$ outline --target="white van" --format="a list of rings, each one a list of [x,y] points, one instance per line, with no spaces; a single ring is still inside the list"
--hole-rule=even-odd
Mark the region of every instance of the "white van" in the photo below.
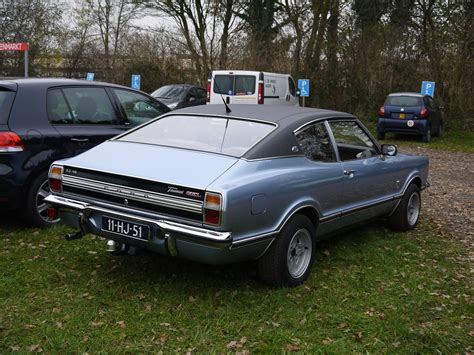
[[[277,105],[288,105],[299,106],[299,93],[292,77],[287,74],[282,74],[254,71],[232,70],[234,71],[221,70],[210,72],[208,81],[207,96],[207,100],[208,104],[223,104],[222,97],[228,104],[254,104]]]

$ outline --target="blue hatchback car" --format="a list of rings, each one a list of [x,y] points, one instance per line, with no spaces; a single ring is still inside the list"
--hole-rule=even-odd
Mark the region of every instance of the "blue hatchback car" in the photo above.
[[[431,96],[417,93],[393,93],[388,95],[383,106],[380,107],[378,114],[377,134],[379,139],[385,139],[385,132],[390,132],[404,134],[414,134],[422,136],[423,142],[430,142],[432,135],[441,136],[443,131],[443,123],[441,111],[439,107]]]

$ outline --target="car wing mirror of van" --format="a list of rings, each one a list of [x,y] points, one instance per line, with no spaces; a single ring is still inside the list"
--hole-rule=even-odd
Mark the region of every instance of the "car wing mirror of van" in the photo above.
[[[197,100],[196,99],[195,97],[189,97],[189,98],[188,102],[191,103]]]
[[[390,144],[382,144],[381,148],[382,152],[383,155],[392,156],[398,155],[397,154],[398,150],[396,145]]]
[[[298,98],[301,94],[301,91],[299,90],[300,89],[296,90],[296,95]]]

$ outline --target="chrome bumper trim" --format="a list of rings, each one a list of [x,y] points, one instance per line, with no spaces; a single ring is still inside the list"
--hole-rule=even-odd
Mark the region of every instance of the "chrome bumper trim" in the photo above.
[[[119,185],[105,182],[97,181],[79,177],[71,177],[67,175],[63,175],[63,185],[90,190],[109,195],[118,197],[131,199],[143,202],[167,207],[171,208],[175,208],[196,213],[202,213],[203,202],[199,201],[195,201],[179,197],[172,197],[156,192],[129,187]]]
[[[174,233],[182,235],[210,241],[223,242],[231,241],[231,232],[220,232],[211,230],[163,220],[157,220],[124,213],[92,205],[88,203],[74,200],[54,195],[50,195],[45,198],[45,202],[60,207],[75,210],[81,215],[81,224],[86,224],[87,217],[93,212],[100,212],[123,217],[129,219],[135,220],[144,223],[152,224],[164,231],[170,233]]]

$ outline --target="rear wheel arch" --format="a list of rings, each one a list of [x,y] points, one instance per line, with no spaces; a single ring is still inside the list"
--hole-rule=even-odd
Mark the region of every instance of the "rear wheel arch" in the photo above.
[[[319,214],[315,207],[306,206],[299,209],[295,211],[287,221],[286,224],[294,215],[299,214],[306,216],[312,223],[314,227],[314,230],[318,230],[317,229],[319,222]]]
[[[412,178],[407,185],[407,189],[411,184],[415,184],[420,190],[422,187],[422,181],[420,177],[419,176],[415,176],[417,177]]]

